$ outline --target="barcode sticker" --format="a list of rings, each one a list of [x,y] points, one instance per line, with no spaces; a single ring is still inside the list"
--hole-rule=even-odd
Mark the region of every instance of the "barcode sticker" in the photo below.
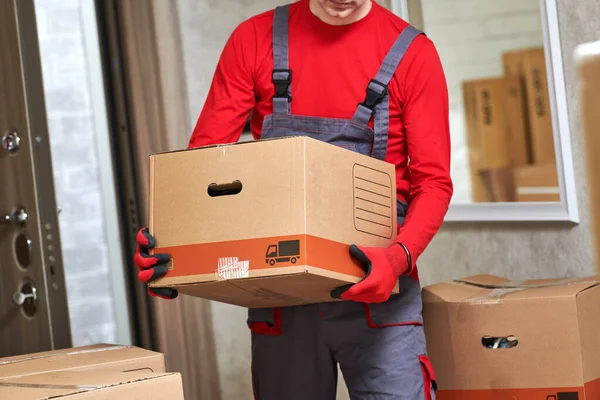
[[[393,234],[393,208],[396,204],[395,195],[392,191],[392,181],[390,175],[381,171],[357,164],[355,164],[353,170],[354,204],[354,221],[355,229],[361,232],[380,237],[387,238],[391,238]]]

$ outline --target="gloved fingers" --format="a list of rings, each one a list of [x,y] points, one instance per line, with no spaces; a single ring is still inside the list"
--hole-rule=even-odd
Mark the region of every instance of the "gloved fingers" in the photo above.
[[[367,278],[372,270],[372,263],[371,261],[365,252],[364,249],[354,244],[352,244],[349,249],[350,255],[354,258],[359,261],[362,267],[365,271]]]
[[[344,294],[342,297],[344,300],[357,302],[362,303],[381,303],[386,302],[390,297],[384,293],[380,292],[371,292],[369,293],[362,293],[358,295]]]
[[[361,266],[365,271],[366,275],[358,283],[354,284],[349,284],[340,286],[334,289],[330,293],[330,297],[337,299],[346,299],[347,292],[350,290],[356,290],[355,287],[365,281],[369,276],[371,272],[372,268],[372,264],[370,260],[362,248],[354,244],[352,244],[349,249],[350,255],[358,261],[360,262]]]
[[[146,283],[151,282],[160,278],[166,275],[168,271],[168,267],[164,265],[156,266],[156,267],[140,270],[138,274],[138,278],[141,282]]]
[[[170,260],[170,255],[161,253],[152,255],[148,254],[147,249],[141,245],[138,244],[138,248],[134,257],[134,261],[139,269],[145,269],[153,267],[153,266],[167,264]]]
[[[342,298],[346,300],[358,300],[362,301],[364,298],[368,298],[376,295],[378,287],[376,283],[367,278],[353,285],[347,290],[343,293]]]
[[[346,284],[348,285],[344,285],[337,287],[330,292],[330,296],[335,299],[341,299],[343,294],[355,284]]]
[[[377,285],[369,279],[368,280],[369,276],[362,279],[362,280],[355,284],[349,284],[340,286],[330,292],[331,298],[339,298],[345,300],[356,300],[360,298],[362,302],[362,297],[369,297],[377,290]]]
[[[170,288],[148,288],[148,294],[153,297],[158,297],[164,299],[174,299],[178,296],[178,292],[174,289]]]
[[[153,236],[149,233],[148,228],[143,228],[138,231],[136,238],[138,244],[148,249],[154,248],[156,244],[156,242]]]

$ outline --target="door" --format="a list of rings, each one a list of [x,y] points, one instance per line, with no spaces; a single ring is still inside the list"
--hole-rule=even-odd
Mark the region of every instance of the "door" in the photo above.
[[[70,329],[53,182],[38,45],[33,2],[29,0],[0,0],[0,134],[2,141],[0,152],[0,292],[0,356],[6,356],[67,347],[71,344]]]

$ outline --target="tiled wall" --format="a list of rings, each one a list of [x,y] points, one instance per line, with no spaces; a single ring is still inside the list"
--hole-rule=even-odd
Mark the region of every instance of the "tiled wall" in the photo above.
[[[503,75],[501,59],[502,53],[509,50],[543,45],[539,0],[507,0],[503,1],[483,0],[422,0],[424,30],[433,41],[441,58],[448,84],[450,100],[450,117],[452,141],[452,176],[455,186],[455,191],[452,201],[458,203],[471,202],[470,170],[468,164],[461,85],[464,80],[478,79]]]
[[[107,246],[103,226],[104,221],[93,114],[92,110],[80,16],[80,0],[35,0],[44,83],[57,203],[60,210],[59,220],[73,341],[74,345],[116,341],[116,329],[112,300]]]

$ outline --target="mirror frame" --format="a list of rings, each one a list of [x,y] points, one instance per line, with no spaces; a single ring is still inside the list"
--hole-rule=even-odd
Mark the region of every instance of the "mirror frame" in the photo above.
[[[545,51],[549,93],[555,151],[561,202],[479,203],[450,204],[448,212],[445,217],[445,222],[504,221],[558,221],[579,224],[576,187],[572,153],[568,106],[566,96],[566,85],[563,66],[563,59],[556,0],[539,0],[543,37],[543,43]],[[391,0],[391,11],[410,23],[408,0]]]

